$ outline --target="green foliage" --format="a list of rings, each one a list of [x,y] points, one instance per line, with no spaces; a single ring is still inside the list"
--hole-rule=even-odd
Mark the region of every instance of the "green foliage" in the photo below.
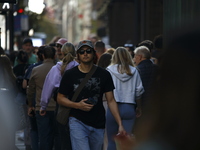
[[[43,13],[39,15],[35,13],[29,12],[29,25],[30,29],[34,29],[34,32],[42,32],[46,34],[47,35],[46,42],[47,43],[55,36],[59,34],[57,28],[56,29],[56,24],[45,15],[45,13]]]

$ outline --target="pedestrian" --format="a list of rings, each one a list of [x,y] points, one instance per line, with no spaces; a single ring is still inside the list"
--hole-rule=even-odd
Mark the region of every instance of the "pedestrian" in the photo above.
[[[56,57],[57,61],[61,61],[63,58],[64,57],[61,51],[61,49],[64,43],[65,44],[68,40],[65,38],[61,38],[57,40],[59,41],[56,42]]]
[[[110,53],[106,53],[102,54],[102,55],[99,60],[97,64],[98,66],[104,68],[105,69],[110,65],[112,56]]]
[[[16,78],[13,72],[11,63],[8,57],[4,54],[0,54],[0,101],[0,111],[1,109],[0,118],[1,121],[0,126],[0,149],[3,150],[12,150],[16,149],[15,142],[15,133],[17,129],[17,121],[19,120],[15,120],[19,117],[18,110],[17,108],[16,110],[15,100],[14,100],[17,95],[18,91],[16,84]]]
[[[34,150],[38,150],[39,148],[39,138],[37,124],[36,120],[36,116],[34,114],[33,116],[29,116],[30,128],[30,132],[31,144],[31,148]],[[33,64],[29,66],[24,76],[23,81],[23,88],[26,89],[27,89],[28,84],[32,71],[33,68],[38,66],[42,64],[44,59],[43,58],[44,50],[45,46],[40,46],[38,49],[37,55],[38,61],[38,62]],[[32,100],[32,103],[34,107],[35,105],[35,96]]]
[[[37,57],[34,53],[33,55],[33,46],[32,39],[28,38],[25,38],[22,43],[22,51],[26,52],[28,55],[28,64],[32,64],[37,62]],[[15,59],[14,66],[16,66],[18,64],[17,59]]]
[[[69,120],[70,136],[73,150],[101,150],[103,145],[104,136],[105,120],[105,111],[102,100],[103,93],[105,93],[107,100],[109,108],[113,114],[115,118],[118,125],[118,132],[122,134],[126,133],[123,127],[119,114],[116,102],[113,95],[113,91],[114,87],[112,79],[110,73],[104,69],[99,67],[94,66],[93,61],[96,57],[94,47],[91,41],[87,40],[82,40],[84,41],[80,41],[77,47],[77,58],[81,64],[71,69],[66,71],[62,78],[59,89],[58,94],[57,100],[60,105],[71,108]],[[75,91],[79,85],[81,81],[90,71],[90,70],[96,68],[95,72],[92,76],[87,82],[75,101],[75,102],[70,101]]]
[[[71,43],[66,43],[62,46],[61,50],[62,54],[63,54],[64,58],[54,66],[51,69],[47,75],[44,83],[42,92],[40,106],[41,104],[40,113],[43,117],[44,116],[46,112],[46,109],[53,94],[54,93],[56,92],[60,84],[60,81],[65,71],[70,69],[78,65],[78,64],[75,60],[75,58],[76,54],[74,45]],[[69,133],[68,126],[64,126],[58,123],[58,127],[60,139],[61,150],[65,150],[66,149],[70,150],[71,148],[71,143]]]
[[[149,96],[150,98],[153,93],[153,89],[152,91],[153,84],[155,80],[155,76],[158,68],[158,66],[153,63],[150,59],[151,59],[151,54],[149,50],[146,46],[138,46],[134,51],[134,59],[133,59],[137,69],[138,69],[142,82],[143,86],[145,91],[142,97],[142,108],[145,105],[148,98]]]
[[[154,47],[154,45],[152,41],[150,40],[144,40],[136,45],[138,46],[136,47],[142,46],[146,46],[149,50],[152,56],[152,51]],[[157,63],[157,59],[151,56],[151,59],[150,59],[155,65]]]
[[[144,89],[142,83],[139,73],[135,67],[134,68],[132,58],[131,56],[127,49],[123,47],[118,47],[114,53],[111,61],[111,65],[107,67],[107,69],[111,74],[115,87],[114,92],[114,96],[116,100],[117,104],[120,114],[121,119],[123,123],[125,130],[130,134],[132,133],[132,129],[134,125],[136,117],[139,117],[141,114],[141,99],[143,92],[144,94]],[[114,118],[110,110],[108,110],[106,116],[106,125],[108,141],[108,146],[107,150],[116,150],[116,145],[113,136],[117,134],[117,128],[118,128]]]
[[[106,53],[102,54],[102,55],[99,60],[97,64],[98,66],[104,68],[105,69],[110,65],[112,56],[110,53]],[[107,149],[107,145],[108,141],[107,143],[107,137],[106,132],[105,130],[104,138],[103,149],[106,150]],[[107,111],[107,106],[108,108],[107,103],[107,101],[104,93],[103,96],[103,100],[102,98],[103,102],[103,105],[106,111]]]
[[[29,105],[28,111],[28,115],[32,117],[32,116],[36,116],[37,125],[39,137],[39,149],[44,150],[48,150],[53,148],[54,133],[55,125],[55,120],[54,113],[56,105],[55,101],[52,99],[48,106],[47,111],[45,116],[41,116],[39,113],[40,108],[41,94],[46,76],[49,71],[55,64],[54,65],[55,57],[55,51],[54,47],[46,46],[43,51],[44,52],[43,56],[44,60],[42,64],[38,66],[33,68],[29,82],[29,86],[27,87],[27,91],[28,107]],[[34,107],[32,102],[34,98],[36,103]]]
[[[23,88],[25,88],[26,89],[28,85],[28,84],[32,71],[33,68],[43,63],[43,51],[45,47],[46,46],[41,46],[38,48],[37,57],[37,63],[31,64],[27,69],[24,76],[23,84]]]
[[[108,48],[105,53],[109,53],[109,54],[113,55],[113,54],[115,50],[114,48]]]
[[[124,45],[124,47],[128,50],[132,57],[133,59],[134,55],[134,52],[135,46],[131,40],[128,40]]]
[[[94,48],[96,52],[97,58],[97,63],[103,53],[106,51],[105,44],[103,41],[100,40],[98,41],[94,44]]]
[[[18,140],[23,141],[24,141],[25,144],[27,149],[30,149],[31,145],[30,142],[30,131],[29,133],[30,124],[28,120],[27,109],[26,93],[26,89],[24,88],[23,87],[23,81],[25,73],[30,64],[28,64],[28,55],[26,51],[20,50],[18,53],[16,60],[18,61],[17,65],[13,67],[13,71],[17,79],[16,80],[17,85],[19,90],[17,97],[17,100],[22,106],[23,115],[25,116],[24,119],[25,124],[21,133],[19,137],[18,136]]]

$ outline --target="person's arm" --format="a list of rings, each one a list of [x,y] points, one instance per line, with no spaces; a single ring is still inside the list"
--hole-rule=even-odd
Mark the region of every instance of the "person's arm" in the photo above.
[[[135,72],[136,80],[136,97],[135,95],[137,107],[136,110],[136,116],[137,118],[141,116],[142,115],[141,102],[142,94],[144,93],[144,89],[142,83],[142,81],[140,75],[138,71]]]
[[[28,83],[26,79],[24,79],[22,83],[22,86],[25,90],[27,87]]]
[[[49,77],[49,73],[48,73],[45,79],[45,80],[42,91],[41,96],[41,100],[40,104],[41,106],[40,110],[46,110],[46,106],[47,107],[50,100],[52,96],[52,94],[56,88],[54,84],[52,82],[51,78]]]
[[[46,107],[47,107],[52,96],[52,94],[56,89],[56,88],[51,82],[48,77],[46,77],[43,87],[42,94],[41,92],[41,96],[40,107],[41,105],[40,111],[40,115],[43,116],[46,114]]]
[[[136,101],[137,105],[136,110],[136,116],[137,118],[141,117],[142,113],[141,104],[141,99],[137,99]]]
[[[60,93],[58,93],[57,100],[58,104],[63,106],[72,108],[77,109],[79,109],[85,111],[90,111],[92,109],[94,105],[88,104],[84,102],[88,100],[89,99],[84,99],[79,102],[74,102],[70,101],[67,97],[66,99],[66,96]]]
[[[120,118],[118,107],[116,102],[114,98],[113,92],[111,90],[110,92],[106,92],[105,95],[107,100],[108,106],[117,123],[119,127],[118,132],[123,135],[124,134],[126,134],[126,131],[125,131],[121,121],[121,116]]]

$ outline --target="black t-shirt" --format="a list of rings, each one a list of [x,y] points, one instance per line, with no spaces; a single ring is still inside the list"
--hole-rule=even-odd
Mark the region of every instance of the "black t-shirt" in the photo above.
[[[16,65],[13,69],[13,71],[16,77],[21,76],[23,77],[27,68],[29,67],[29,64],[20,64]]]
[[[82,101],[80,100],[91,97],[98,102],[97,103],[94,107],[93,107],[91,111],[87,112],[79,109],[71,109],[70,115],[71,115],[86,124],[93,127],[98,128],[105,128],[105,110],[103,106],[102,97],[105,92],[113,91],[114,87],[114,85],[110,73],[106,70],[102,68],[98,67],[97,68],[95,72],[83,88],[78,97],[76,100],[76,102]],[[78,87],[80,83],[84,78],[86,75],[86,73],[81,73],[83,72],[79,71],[78,66],[66,71],[63,76],[60,85],[59,90],[58,92],[64,95],[69,99],[71,100],[73,95],[75,91]]]

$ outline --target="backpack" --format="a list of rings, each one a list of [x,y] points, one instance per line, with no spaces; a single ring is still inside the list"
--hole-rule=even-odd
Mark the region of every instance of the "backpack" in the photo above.
[[[18,76],[16,79],[16,83],[19,91],[22,93],[26,94],[26,89],[23,88],[22,85],[24,79],[23,76]]]

